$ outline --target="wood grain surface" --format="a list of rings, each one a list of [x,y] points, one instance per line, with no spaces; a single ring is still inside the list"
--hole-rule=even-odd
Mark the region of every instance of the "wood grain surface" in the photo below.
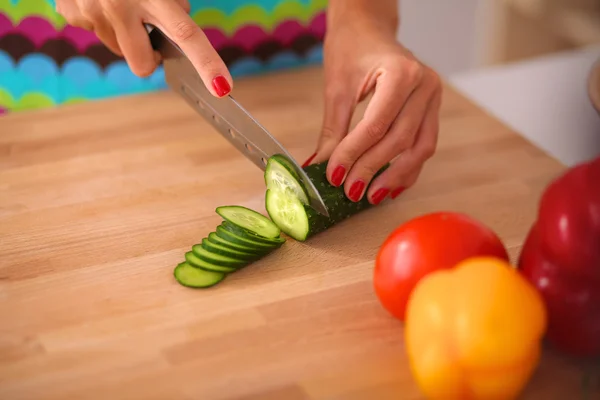
[[[174,94],[164,92],[10,115],[0,119],[0,400],[85,399],[285,399],[422,399],[407,368],[402,327],[380,307],[373,292],[371,278],[374,256],[385,237],[404,220],[429,212],[446,209],[466,212],[497,230],[515,258],[535,215],[538,198],[545,184],[564,167],[451,89],[445,88],[438,152],[425,168],[418,183],[398,199],[369,210],[302,244],[290,239],[283,248],[207,291],[184,288],[173,280],[173,269],[185,252],[221,222],[214,210],[219,205],[238,204],[264,211],[263,173],[236,151]],[[322,76],[319,68],[237,81],[234,95],[302,162],[314,149],[322,118]],[[527,399],[562,400],[582,398],[583,366],[548,351],[523,397]]]

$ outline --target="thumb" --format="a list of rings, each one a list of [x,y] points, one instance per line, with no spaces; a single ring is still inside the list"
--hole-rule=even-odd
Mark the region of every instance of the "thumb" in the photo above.
[[[315,154],[306,161],[305,165],[327,161],[337,146],[346,135],[348,131],[355,105],[352,96],[347,95],[345,91],[338,91],[334,93],[325,95],[325,103],[323,123]]]

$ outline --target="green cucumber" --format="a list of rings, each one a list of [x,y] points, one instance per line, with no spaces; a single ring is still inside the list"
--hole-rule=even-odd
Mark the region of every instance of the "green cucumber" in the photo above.
[[[262,250],[268,251],[273,250],[281,246],[281,243],[271,243],[271,244],[259,242],[239,235],[226,229],[220,224],[216,229],[216,234],[223,239],[233,243],[246,246],[251,247],[257,250],[257,251]]]
[[[247,239],[266,244],[270,244],[274,245],[283,244],[285,241],[285,239],[280,237],[276,238],[266,238],[258,235],[254,232],[250,231],[249,230],[230,223],[227,221],[222,221],[224,222],[220,225],[224,228],[229,231]]]
[[[184,286],[192,288],[208,288],[213,286],[222,281],[226,277],[226,273],[215,271],[209,271],[204,269],[196,268],[186,262],[182,262],[175,267],[174,272],[174,276],[178,283]]]
[[[311,207],[302,203],[300,199],[288,191],[282,191],[274,189],[268,189],[265,198],[266,208],[270,218],[284,233],[298,241],[305,241],[310,237],[326,230],[349,217],[369,208],[372,206],[365,195],[359,202],[353,202],[347,198],[343,186],[335,187],[330,184],[326,177],[326,170],[327,162],[310,165],[304,168],[307,175],[319,192],[329,212],[329,217],[321,215]],[[385,165],[376,175],[381,174],[389,165]],[[270,158],[268,163],[279,163],[276,159]]]
[[[309,201],[307,191],[300,183],[299,177],[291,163],[284,155],[276,154],[269,158],[266,167],[264,177],[267,190],[274,190],[287,192],[291,195],[298,198],[302,203],[308,205]]]
[[[272,250],[272,248],[268,248],[266,249],[253,247],[252,245],[247,245],[235,243],[221,237],[215,232],[211,232],[208,236],[208,241],[212,243],[242,252],[251,253],[257,255],[261,255]]]
[[[202,240],[201,246],[207,251],[211,253],[223,256],[246,261],[250,261],[258,259],[261,256],[258,254],[236,250],[230,248],[222,245],[213,243],[206,238]]]
[[[215,265],[219,267],[226,268],[232,268],[231,272],[249,262],[245,260],[233,257],[229,257],[214,253],[203,248],[201,244],[196,244],[192,246],[192,252],[196,259],[197,258],[207,263]],[[190,262],[187,258],[185,259]]]
[[[242,206],[221,206],[216,209],[216,212],[225,220],[231,224],[255,233],[256,235],[268,238],[279,238],[281,231],[279,227],[266,217],[258,212]]]

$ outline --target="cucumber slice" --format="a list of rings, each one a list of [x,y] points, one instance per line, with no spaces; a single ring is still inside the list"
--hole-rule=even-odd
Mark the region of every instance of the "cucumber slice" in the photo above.
[[[343,186],[335,187],[330,184],[326,177],[326,170],[327,162],[313,164],[304,168],[305,172],[318,190],[329,211],[330,217],[322,216],[311,207],[302,203],[297,197],[294,202],[294,196],[290,191],[284,192],[273,189],[268,190],[265,199],[266,209],[270,218],[285,233],[296,240],[303,241],[316,234],[324,231],[336,224],[372,206],[365,195],[359,202],[350,201],[345,194]],[[379,170],[375,177],[381,173],[390,165],[388,164]]]
[[[286,191],[267,189],[265,201],[267,206],[267,210],[272,221],[278,225],[282,231],[291,237],[299,241],[304,241],[308,237],[310,230],[308,217],[305,205],[295,196]]]
[[[222,245],[213,243],[206,238],[202,240],[201,246],[207,251],[214,254],[232,258],[247,261],[252,261],[257,259],[261,256],[259,255],[247,252],[236,250],[230,248]]]
[[[215,259],[220,257],[216,255],[212,256],[209,252],[209,257],[201,257],[194,251],[189,252],[185,253],[186,262],[194,267],[210,271],[228,273],[236,271],[237,269],[236,267],[244,263],[244,262],[238,260],[234,263],[223,263]]]
[[[214,271],[209,271],[191,266],[188,262],[182,262],[175,267],[174,272],[174,276],[178,283],[184,286],[192,288],[208,288],[213,286],[222,281],[226,277],[226,273]]]
[[[267,163],[264,175],[267,190],[275,190],[287,192],[300,200],[303,204],[308,205],[309,201],[307,192],[303,186],[299,183],[299,177],[292,166],[290,161],[284,155],[275,155],[270,157]]]
[[[220,225],[227,230],[247,239],[262,243],[269,244],[281,244],[285,242],[285,239],[280,237],[276,238],[267,238],[257,235],[253,232],[230,223],[227,221],[222,221],[224,222]]]
[[[256,235],[268,238],[278,238],[281,232],[280,228],[266,217],[258,212],[242,206],[221,206],[216,209],[216,212],[224,219],[230,223],[255,233]]]
[[[216,234],[223,239],[233,243],[246,246],[251,247],[257,250],[271,251],[281,246],[281,243],[271,243],[273,244],[264,243],[249,239],[241,236],[224,228],[222,225],[221,225],[216,228]]]
[[[249,262],[249,261],[235,257],[230,257],[214,253],[206,249],[200,244],[196,244],[191,248],[194,255],[203,260],[209,263],[218,265],[219,266],[238,268]]]
[[[216,232],[211,232],[208,236],[208,241],[215,244],[229,248],[233,250],[237,250],[237,251],[249,253],[257,255],[261,255],[272,250],[270,247],[266,249],[253,247],[252,245],[248,245],[240,244],[232,242],[220,237]]]

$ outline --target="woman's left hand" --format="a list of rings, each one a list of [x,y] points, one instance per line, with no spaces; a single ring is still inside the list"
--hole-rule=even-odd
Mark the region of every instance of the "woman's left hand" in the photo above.
[[[389,195],[393,198],[415,183],[424,163],[433,155],[436,150],[442,90],[441,80],[433,70],[422,63],[396,40],[395,17],[390,17],[390,24],[372,16],[367,16],[349,7],[331,11],[324,47],[325,93],[325,112],[322,130],[316,153],[308,162],[319,162],[328,160],[327,177],[332,185],[337,186],[344,184],[345,193],[351,201],[359,201],[366,194],[371,204],[378,204]],[[373,91],[373,96],[366,109],[364,116],[354,129],[348,132],[355,106]],[[370,184],[375,173],[391,160],[391,166]]]

